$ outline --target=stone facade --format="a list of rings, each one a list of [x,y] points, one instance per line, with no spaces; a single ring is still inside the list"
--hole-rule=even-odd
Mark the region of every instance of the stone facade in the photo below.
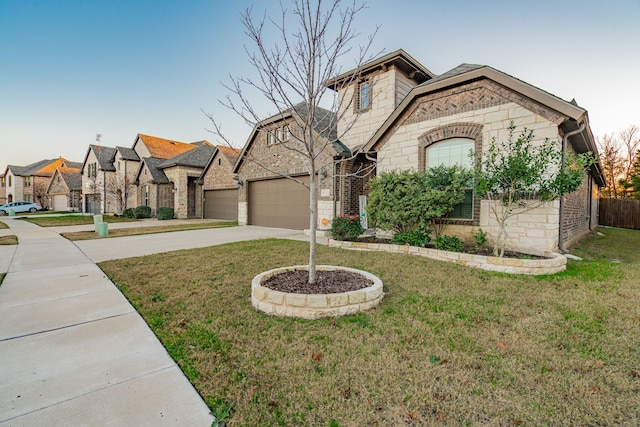
[[[181,166],[163,169],[167,177],[174,185],[176,189],[181,189],[182,191],[175,191],[175,198],[171,203],[166,205],[168,207],[173,207],[175,211],[175,217],[179,219],[195,218],[198,214],[202,212],[201,201],[201,193],[196,183],[201,174],[202,169],[198,168],[186,167]],[[162,198],[157,207],[165,207],[161,203],[170,203]]]
[[[289,126],[292,140],[295,134],[300,132],[292,116],[256,131],[245,152],[237,171],[239,179],[245,183],[258,180],[278,178],[286,176],[294,176],[309,175],[305,156],[289,148],[286,142],[268,143],[268,133],[284,126]],[[316,160],[316,166],[318,170],[318,200],[322,210],[318,216],[318,225],[320,229],[328,227],[322,223],[324,218],[329,224],[333,217],[333,183],[334,167],[333,154],[330,149],[326,149]],[[239,204],[239,224],[244,225],[248,222],[248,185],[243,185],[239,190],[238,196]],[[291,147],[297,148],[293,141]]]

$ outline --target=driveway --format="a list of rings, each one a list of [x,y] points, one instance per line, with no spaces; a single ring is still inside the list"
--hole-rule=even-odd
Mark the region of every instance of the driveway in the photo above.
[[[216,228],[154,234],[78,241],[73,242],[89,259],[96,263],[108,260],[127,258],[177,250],[198,248],[234,242],[271,238],[281,238],[308,241],[309,237],[301,231],[284,229],[250,226],[238,226],[234,227]]]

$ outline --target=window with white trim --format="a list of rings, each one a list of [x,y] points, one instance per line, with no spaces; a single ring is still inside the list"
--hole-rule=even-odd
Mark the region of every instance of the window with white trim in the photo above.
[[[363,111],[369,109],[371,106],[371,86],[369,81],[364,81],[358,84],[358,89],[356,94],[356,98],[355,107],[356,111]]]
[[[447,166],[452,166],[457,165],[469,169],[473,169],[473,159],[469,154],[474,152],[475,146],[475,141],[470,139],[460,138],[453,138],[436,143],[426,148],[426,160],[425,164],[426,168],[442,165]],[[449,219],[462,219],[464,220],[473,219],[473,188],[468,188],[465,192],[465,199],[459,204],[455,206],[453,211],[449,215]]]

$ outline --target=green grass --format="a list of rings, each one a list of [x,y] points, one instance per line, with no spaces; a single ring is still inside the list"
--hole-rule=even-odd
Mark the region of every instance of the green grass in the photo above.
[[[66,226],[92,224],[94,224],[94,220],[92,215],[66,215],[64,216],[38,217],[36,218],[20,218],[22,219],[43,227]],[[103,221],[108,223],[129,222],[139,221],[136,219],[127,218],[108,215],[103,215]]]
[[[370,271],[384,280],[385,298],[379,307],[364,313],[340,318],[311,321],[270,317],[253,309],[249,303],[251,277],[270,268],[306,263],[308,243],[282,240],[260,240],[101,263],[101,267],[140,312],[214,412],[226,413],[231,407],[230,426],[473,425],[638,425],[640,421],[640,359],[637,352],[640,345],[640,232],[604,228],[604,237],[589,238],[574,250],[586,260],[570,263],[566,272],[541,278],[493,273],[408,255],[340,250],[323,246],[318,248],[318,263],[343,265]]]
[[[221,221],[219,222],[191,223],[183,224],[161,225],[160,224],[153,226],[116,229],[110,229],[106,237],[101,237],[93,231],[86,231],[61,233],[62,236],[72,241],[83,240],[118,237],[169,232],[216,228],[221,228],[237,226],[237,221]]]

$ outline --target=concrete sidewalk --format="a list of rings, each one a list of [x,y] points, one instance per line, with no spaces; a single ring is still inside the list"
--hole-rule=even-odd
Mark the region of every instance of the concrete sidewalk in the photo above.
[[[1,251],[2,262],[8,263],[8,271],[0,290],[0,426],[72,426],[88,425],[149,426],[209,426],[212,421],[208,408],[143,320],[97,266],[74,245],[55,232],[26,222],[9,219],[7,223],[18,237],[20,245],[12,247],[13,254],[8,257],[9,251]],[[159,243],[156,249],[164,249],[165,245]]]

